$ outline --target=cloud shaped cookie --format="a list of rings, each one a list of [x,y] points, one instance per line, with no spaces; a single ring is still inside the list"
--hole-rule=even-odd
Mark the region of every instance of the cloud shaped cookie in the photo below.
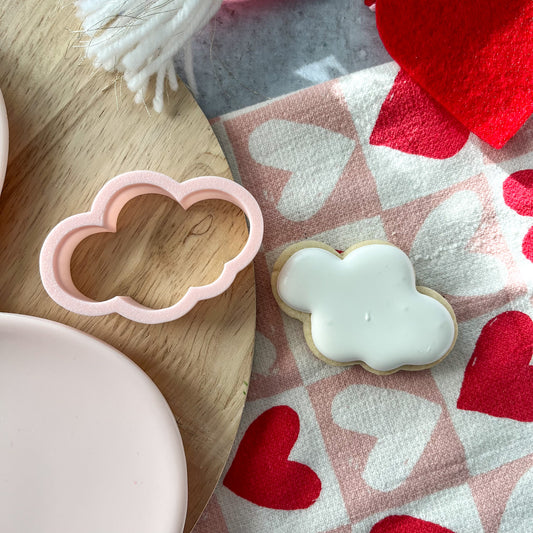
[[[289,315],[303,322],[305,337],[310,348],[317,357],[333,365],[360,364],[374,373],[387,374],[401,369],[416,370],[430,367],[442,360],[452,350],[457,334],[457,324],[453,310],[445,299],[433,290],[416,286],[414,269],[407,255],[398,248],[382,241],[367,241],[353,246],[342,254],[319,242],[308,241],[291,246],[284,251],[274,266],[272,277],[273,292],[281,308]]]

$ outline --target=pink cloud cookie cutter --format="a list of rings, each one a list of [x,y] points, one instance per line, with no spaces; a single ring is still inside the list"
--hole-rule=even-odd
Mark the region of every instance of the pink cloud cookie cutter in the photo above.
[[[7,165],[8,155],[9,141],[9,137],[7,113],[3,97],[0,90],[0,192],[2,189]]]
[[[240,185],[228,179],[212,176],[197,177],[181,183],[161,173],[146,171],[134,171],[122,174],[109,181],[98,193],[89,212],[74,215],[62,221],[49,233],[42,247],[40,258],[40,270],[42,282],[47,292],[54,301],[66,309],[81,315],[98,316],[114,313],[140,323],[153,324],[173,321],[185,315],[200,301],[216,297],[229,288],[238,273],[251,263],[260,248],[263,235],[263,219],[258,203],[250,193]],[[156,309],[144,306],[129,296],[116,296],[106,301],[95,301],[82,294],[74,284],[71,274],[71,258],[76,247],[90,235],[103,232],[115,232],[119,213],[128,201],[138,196],[154,193],[170,197],[179,203],[185,210],[197,202],[210,199],[218,199],[231,202],[243,211],[249,221],[249,234],[247,242],[237,256],[225,263],[221,275],[208,285],[190,287],[182,298],[170,307]]]

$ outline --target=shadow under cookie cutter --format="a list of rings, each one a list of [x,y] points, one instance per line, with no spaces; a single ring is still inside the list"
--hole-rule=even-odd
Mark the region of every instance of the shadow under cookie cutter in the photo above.
[[[82,315],[95,316],[117,313],[128,319],[145,324],[153,324],[173,321],[185,315],[200,301],[216,297],[228,289],[238,273],[251,263],[260,248],[263,236],[263,218],[257,201],[244,187],[228,179],[212,176],[197,177],[184,182],[178,182],[166,175],[149,171],[134,171],[119,175],[104,185],[95,198],[90,211],[72,216],[59,223],[48,235],[41,250],[40,259],[40,272],[43,285],[50,297],[61,306],[68,310]],[[147,307],[127,296],[117,296],[104,301],[95,301],[82,294],[74,284],[71,274],[71,258],[76,247],[90,235],[103,232],[115,232],[119,213],[128,201],[138,196],[155,193],[172,198],[185,209],[200,201],[211,199],[219,199],[231,202],[243,211],[249,221],[249,234],[247,242],[237,256],[225,263],[221,275],[214,281],[206,285],[189,287],[185,295],[176,303],[169,307],[158,309]]]

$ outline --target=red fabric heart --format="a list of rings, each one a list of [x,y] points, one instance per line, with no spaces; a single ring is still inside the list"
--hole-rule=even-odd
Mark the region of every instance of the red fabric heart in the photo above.
[[[405,515],[392,515],[383,519],[374,525],[370,533],[454,533],[449,529],[431,522]]]
[[[533,170],[527,169],[513,173],[504,181],[503,188],[503,197],[506,204],[518,214],[526,216],[533,216]],[[533,226],[527,233],[523,240],[522,247],[522,251],[529,260],[533,261]]]
[[[526,234],[523,240],[522,245],[522,251],[526,258],[533,262],[533,227],[531,227]]]
[[[495,148],[500,148],[510,139],[533,112],[533,53],[533,2],[529,0],[486,0],[480,1],[446,0],[376,0],[376,22],[382,41],[391,55],[409,75],[471,131]]]
[[[387,146],[406,153],[437,159],[445,159],[453,156],[460,151],[468,139],[469,131],[418,85],[413,81],[405,71],[400,70],[388,95],[383,103],[377,120],[370,138],[370,144]]]
[[[321,490],[321,481],[312,469],[303,464],[287,459],[298,437],[300,426],[298,414],[289,406],[276,406],[264,412],[249,426],[240,443],[233,462],[226,475],[223,484],[237,495],[257,505],[273,509],[286,510],[304,509],[310,507],[319,497]]]
[[[512,209],[521,215],[528,216],[533,216],[533,169],[527,169],[512,173],[504,182],[503,187],[503,195],[505,203]]]
[[[482,330],[471,358],[465,370],[463,382],[457,404],[459,409],[481,412],[497,417],[508,418],[524,422],[533,422],[533,366],[530,365],[533,353],[533,323],[529,316],[519,311],[507,311],[489,321]]]

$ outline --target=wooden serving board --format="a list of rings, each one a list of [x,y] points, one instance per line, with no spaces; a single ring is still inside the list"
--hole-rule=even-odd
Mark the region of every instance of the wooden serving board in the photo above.
[[[74,47],[79,22],[75,18],[73,5],[55,0],[5,0],[0,9],[0,87],[4,95],[10,123],[10,154],[5,185],[0,197],[0,311],[34,315],[62,322],[94,335],[122,351],[144,369],[160,388],[173,410],[181,430],[188,462],[189,504],[186,532],[193,526],[212,493],[231,448],[244,405],[251,366],[255,326],[255,295],[253,267],[246,268],[227,292],[215,299],[200,303],[189,315],[175,322],[152,326],[139,325],[116,315],[93,318],[81,317],[60,309],[48,296],[41,285],[37,261],[43,240],[52,227],[67,216],[88,210],[97,191],[113,176],[133,169],[148,169],[165,173],[179,181],[201,175],[231,177],[227,162],[206,118],[183,85],[177,95],[170,94],[166,111],[161,116],[133,103],[133,96],[113,74],[97,71],[83,57],[83,50]],[[74,281],[89,296],[100,299],[126,293],[147,305],[163,307],[177,301],[189,286],[207,283],[217,278],[225,261],[236,255],[248,237],[244,215],[235,207],[223,201],[203,201],[186,211],[166,197],[151,195],[132,200],[121,213],[118,234],[99,234],[84,241],[74,255],[72,266]]]

